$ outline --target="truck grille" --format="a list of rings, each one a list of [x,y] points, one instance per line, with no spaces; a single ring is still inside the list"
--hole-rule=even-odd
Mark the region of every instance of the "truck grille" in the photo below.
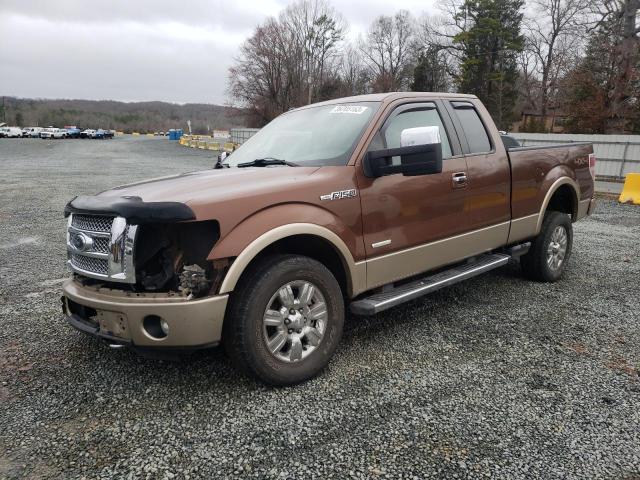
[[[68,260],[68,265],[71,270],[83,276],[110,281],[125,283],[135,283],[135,270],[133,266],[134,244],[137,226],[127,224],[124,218],[104,215],[72,214],[68,222],[67,240]]]
[[[114,218],[115,217],[108,216],[86,215],[79,214],[77,215],[73,215],[71,225],[80,230],[95,232],[110,233]]]
[[[97,258],[88,257],[76,254],[71,254],[71,265],[76,268],[85,272],[90,272],[95,273],[101,275],[107,276],[109,272],[109,267],[107,259]]]
[[[109,253],[109,248],[110,238],[96,237],[93,240],[93,249],[95,252],[104,253]]]

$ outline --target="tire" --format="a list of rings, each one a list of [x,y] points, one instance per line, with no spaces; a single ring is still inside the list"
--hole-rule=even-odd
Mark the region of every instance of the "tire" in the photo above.
[[[293,385],[312,378],[326,366],[334,353],[342,335],[344,320],[344,302],[340,286],[330,271],[319,262],[307,257],[295,255],[273,255],[262,260],[243,275],[231,297],[229,309],[223,331],[223,343],[226,351],[237,368],[267,384],[275,386]],[[312,285],[312,291],[304,285]],[[284,289],[285,295],[279,294]]]
[[[562,277],[571,254],[572,248],[573,233],[571,219],[567,214],[549,210],[544,217],[540,233],[533,241],[529,252],[520,259],[523,273],[530,279],[543,282],[556,282]]]

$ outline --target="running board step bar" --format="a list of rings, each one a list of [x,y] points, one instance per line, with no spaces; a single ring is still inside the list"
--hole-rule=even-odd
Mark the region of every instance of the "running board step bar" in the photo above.
[[[406,302],[489,271],[506,265],[512,256],[507,254],[496,253],[492,254],[484,254],[478,257],[473,262],[458,265],[446,270],[414,281],[355,301],[350,304],[350,309],[353,314],[360,315],[373,315]]]

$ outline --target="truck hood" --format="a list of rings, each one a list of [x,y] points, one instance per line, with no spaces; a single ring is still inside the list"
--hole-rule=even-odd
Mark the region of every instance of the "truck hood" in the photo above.
[[[96,197],[138,197],[144,202],[179,202],[195,208],[203,204],[210,204],[220,201],[228,201],[236,198],[259,195],[284,190],[290,184],[308,181],[310,176],[320,167],[299,167],[278,166],[274,167],[258,167],[219,169],[195,172],[149,180],[120,186],[100,193]]]

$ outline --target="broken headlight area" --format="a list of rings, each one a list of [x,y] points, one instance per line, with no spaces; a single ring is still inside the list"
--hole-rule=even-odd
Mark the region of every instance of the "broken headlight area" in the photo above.
[[[217,221],[209,221],[174,223],[146,223],[138,226],[133,255],[136,281],[135,285],[122,285],[122,289],[128,289],[137,292],[178,292],[186,296],[200,297],[214,293],[219,286],[229,265],[229,261],[209,261],[207,257],[220,237],[219,225]],[[83,283],[99,284],[104,282],[82,278]],[[114,288],[114,283],[108,283],[109,288]]]
[[[187,295],[201,296],[209,294],[216,276],[213,263],[206,259],[219,237],[219,224],[215,221],[196,222],[167,224],[149,224],[141,225],[135,247],[134,260],[139,287],[146,291],[158,292],[165,291],[180,291]]]

